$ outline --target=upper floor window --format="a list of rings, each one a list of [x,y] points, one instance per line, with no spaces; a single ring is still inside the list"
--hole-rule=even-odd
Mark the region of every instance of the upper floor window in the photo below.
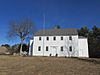
[[[39,40],[41,40],[41,37],[39,37]]]
[[[69,49],[70,52],[72,52],[72,46],[70,46]]]
[[[61,40],[63,40],[63,37],[61,37]]]
[[[46,46],[46,51],[48,51],[48,46]]]
[[[49,37],[47,37],[47,40],[49,40]]]
[[[38,49],[38,51],[41,51],[41,46],[39,46]]]
[[[53,40],[56,40],[56,37],[53,37]]]
[[[69,40],[72,40],[72,36],[69,36]]]
[[[61,51],[63,51],[63,46],[61,46]]]

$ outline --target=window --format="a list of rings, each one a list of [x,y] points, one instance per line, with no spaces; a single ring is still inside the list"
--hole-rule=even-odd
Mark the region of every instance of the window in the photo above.
[[[72,46],[70,46],[69,49],[70,52],[72,52]]]
[[[38,51],[41,51],[41,46],[39,46],[38,49]]]
[[[53,40],[56,40],[56,37],[54,37]]]
[[[63,51],[63,45],[61,48],[61,51]]]
[[[47,40],[49,40],[49,37],[47,37]]]
[[[39,37],[39,40],[41,40],[41,37]]]
[[[58,54],[56,54],[56,56],[57,58]]]
[[[46,51],[48,51],[48,46],[46,46]]]
[[[61,40],[63,40],[63,37],[61,37]]]
[[[69,36],[69,40],[72,40],[72,36]]]

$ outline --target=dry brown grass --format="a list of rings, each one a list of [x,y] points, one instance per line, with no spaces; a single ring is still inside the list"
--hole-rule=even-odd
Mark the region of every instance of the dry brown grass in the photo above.
[[[0,56],[0,75],[100,75],[100,64],[98,64],[91,62],[80,60],[76,58],[64,58],[48,57],[28,57],[12,56]],[[99,60],[98,58],[97,60]]]

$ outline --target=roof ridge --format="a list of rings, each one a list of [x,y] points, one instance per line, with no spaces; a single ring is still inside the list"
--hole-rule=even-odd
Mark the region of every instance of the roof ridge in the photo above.
[[[40,30],[37,32],[36,32],[35,36],[49,36],[60,35],[58,36],[63,35],[78,35],[77,29],[73,28],[69,28],[65,29],[46,29],[44,34],[44,30]]]

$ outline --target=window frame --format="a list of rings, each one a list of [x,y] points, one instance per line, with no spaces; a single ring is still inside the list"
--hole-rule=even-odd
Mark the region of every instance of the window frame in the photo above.
[[[49,47],[47,45],[46,47],[46,51],[49,51]]]
[[[69,36],[69,40],[72,40],[72,36]]]
[[[46,40],[49,41],[49,37],[47,37]]]
[[[56,41],[56,37],[54,35],[53,40]]]
[[[38,46],[38,51],[41,51],[41,46]]]
[[[72,52],[72,46],[70,46],[69,49],[70,52]]]
[[[64,51],[63,46],[60,47],[60,48],[62,52]]]
[[[41,41],[41,37],[39,37],[39,41]]]
[[[61,36],[61,40],[63,40],[63,36]]]

